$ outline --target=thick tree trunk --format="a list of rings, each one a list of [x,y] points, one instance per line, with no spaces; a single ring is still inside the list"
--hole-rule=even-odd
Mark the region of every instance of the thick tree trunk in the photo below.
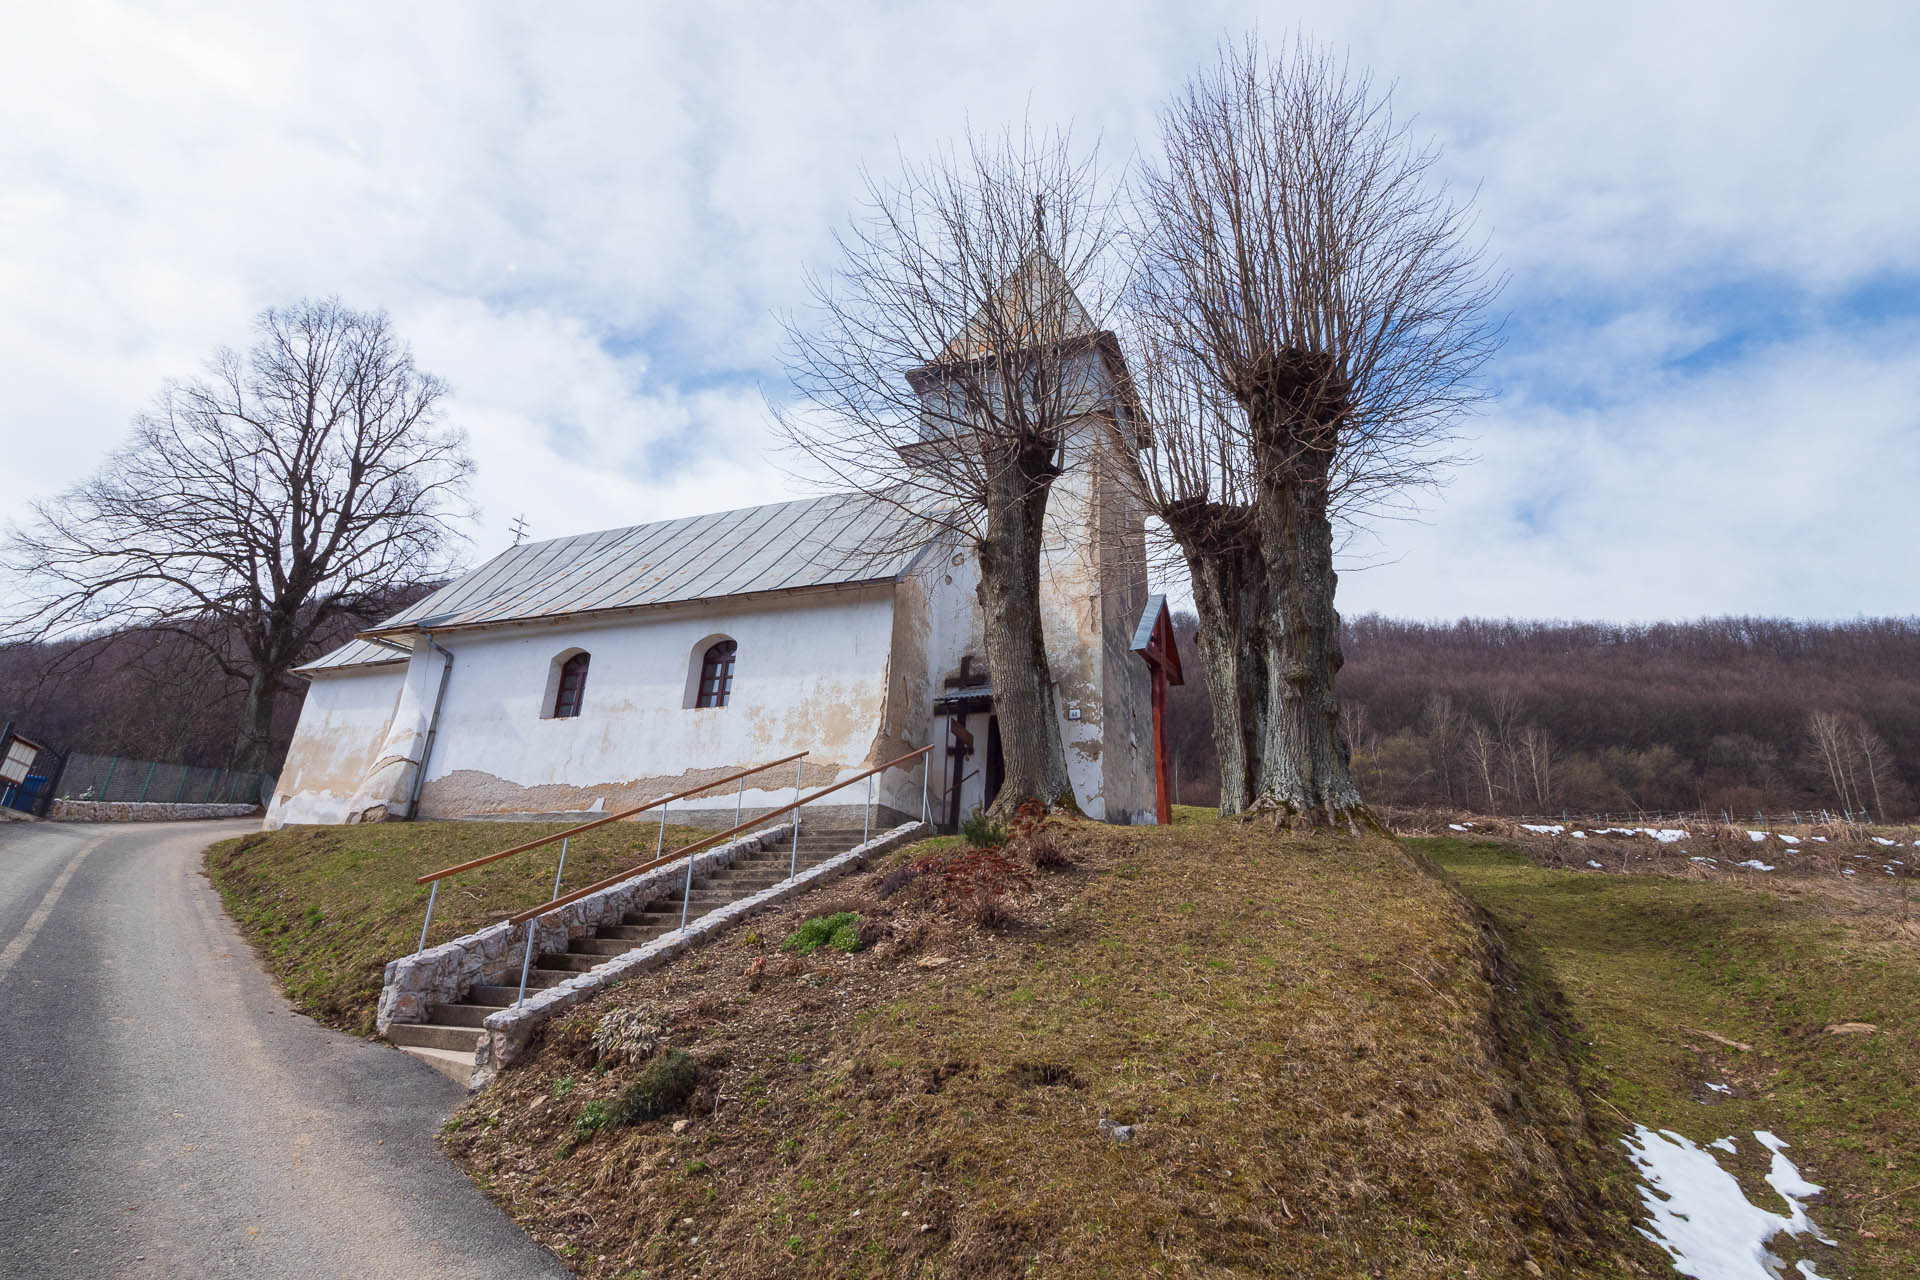
[[[1040,565],[1046,507],[1056,469],[1046,457],[1000,467],[986,508],[986,534],[977,546],[981,575],[978,591],[989,670],[1004,759],[1004,780],[990,811],[1002,819],[1029,798],[1050,806],[1074,801],[1057,714],[1040,607]]]
[[[1213,735],[1221,781],[1219,811],[1224,817],[1244,812],[1256,799],[1264,769],[1269,698],[1267,626],[1268,590],[1266,567],[1253,533],[1252,514],[1208,506],[1167,512],[1167,523],[1189,566],[1198,624],[1196,641],[1213,715]]]
[[[235,773],[264,771],[271,749],[271,724],[278,681],[256,670],[249,678],[240,725],[230,767]]]
[[[1348,395],[1325,355],[1289,351],[1266,367],[1242,395],[1260,462],[1259,544],[1268,572],[1268,709],[1266,746],[1255,806],[1299,826],[1375,826],[1352,778],[1349,747],[1341,726],[1334,680],[1342,664],[1329,506],[1330,471]]]

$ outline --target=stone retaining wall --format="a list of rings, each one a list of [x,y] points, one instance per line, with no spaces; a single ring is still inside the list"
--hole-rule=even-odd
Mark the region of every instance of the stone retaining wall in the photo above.
[[[387,964],[377,1012],[377,1028],[383,1035],[392,1023],[423,1022],[433,1005],[454,1002],[474,984],[496,980],[517,985],[529,927],[538,927],[534,954],[565,950],[569,939],[643,909],[653,899],[666,896],[683,885],[688,873],[682,861],[629,880],[557,910],[526,925],[498,924]],[[783,823],[692,856],[694,877],[731,865],[735,858],[792,837],[792,823]]]
[[[756,913],[854,869],[870,858],[933,833],[928,824],[913,822],[892,829],[840,855],[800,872],[798,876],[702,916],[681,929],[675,930],[562,983],[532,991],[524,1002],[487,1016],[484,1035],[476,1052],[475,1088],[485,1087],[500,1070],[524,1059],[538,1025],[607,986],[657,966]]]
[[[54,821],[85,822],[159,822],[210,819],[225,819],[257,816],[262,812],[257,804],[221,804],[108,802],[56,799],[49,816]]]

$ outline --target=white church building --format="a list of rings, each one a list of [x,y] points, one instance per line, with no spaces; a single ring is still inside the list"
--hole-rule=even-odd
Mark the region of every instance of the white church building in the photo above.
[[[564,537],[515,546],[299,671],[311,683],[265,825],[616,811],[802,750],[809,791],[934,743],[923,781],[920,762],[883,774],[873,801],[882,825],[920,816],[924,789],[935,823],[948,828],[988,803],[999,785],[1000,749],[976,595],[978,569],[966,539],[917,529],[908,514],[859,494],[840,494]],[[1091,415],[1071,435],[1068,467],[1050,499],[1041,596],[1054,697],[1076,800],[1087,816],[1124,823],[1154,821],[1153,730],[1148,666],[1134,646],[1163,605],[1146,590],[1143,513],[1098,462],[1106,435]],[[794,774],[785,768],[748,780],[747,815],[791,800]],[[732,787],[705,807],[675,808],[671,820],[732,824]],[[861,787],[838,795],[856,806],[866,797]]]

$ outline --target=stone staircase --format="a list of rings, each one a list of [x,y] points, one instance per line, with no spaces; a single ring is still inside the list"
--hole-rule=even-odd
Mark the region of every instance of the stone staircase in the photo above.
[[[693,878],[690,896],[677,885],[668,897],[652,899],[642,912],[628,914],[617,923],[599,925],[591,934],[570,939],[567,950],[536,955],[525,979],[528,992],[562,982],[681,927],[683,900],[688,924],[712,911],[781,883],[790,876],[791,847],[784,841],[777,848],[738,856],[728,868]],[[464,1085],[470,1085],[486,1016],[514,1004],[519,994],[519,967],[489,976],[493,981],[472,986],[459,1001],[432,1006],[425,1022],[390,1024],[387,1039]],[[802,825],[798,843],[798,871],[820,864],[861,844],[861,830]]]

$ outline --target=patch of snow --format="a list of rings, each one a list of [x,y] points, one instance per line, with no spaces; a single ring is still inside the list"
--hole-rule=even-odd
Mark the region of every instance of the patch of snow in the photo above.
[[[1851,876],[1857,874],[1856,869],[1850,868],[1842,868],[1842,874]]]
[[[1806,1280],[1825,1280],[1815,1270],[1812,1262],[1801,1260],[1796,1263],[1796,1268]]]
[[[1723,1094],[1731,1095],[1732,1091],[1730,1087],[1723,1084],[1709,1082],[1705,1084],[1708,1089]]]
[[[1734,1176],[1719,1165],[1713,1155],[1677,1133],[1637,1126],[1623,1142],[1647,1183],[1640,1192],[1650,1223],[1640,1231],[1669,1254],[1677,1271],[1696,1280],[1778,1280],[1783,1264],[1767,1247],[1777,1235],[1807,1235],[1830,1244],[1805,1211],[1804,1200],[1821,1190],[1804,1179],[1781,1152],[1787,1145],[1763,1130],[1754,1136],[1773,1152],[1773,1164],[1766,1182],[1787,1202],[1788,1215],[1766,1211],[1748,1201]],[[1731,1138],[1710,1145],[1732,1152]],[[1812,1274],[1804,1264],[1798,1267],[1804,1277]]]
[[[1597,835],[1615,835],[1628,836],[1643,835],[1651,837],[1663,843],[1668,843],[1687,838],[1690,834],[1686,829],[1652,828],[1643,827],[1631,828],[1599,828],[1593,833]]]
[[[1798,845],[1802,840],[1798,837],[1792,836],[1782,833],[1777,836],[1782,842],[1791,845]]]
[[[1588,832],[1577,830],[1571,833],[1572,838],[1588,838]]]
[[[1708,1144],[1711,1148],[1722,1150],[1732,1154],[1738,1154],[1734,1137],[1728,1136]]]
[[[1539,834],[1552,835],[1559,835],[1566,829],[1561,825],[1548,825],[1520,824],[1522,829]]]
[[[1814,842],[1827,843],[1829,838],[1823,836],[1815,836],[1810,837]]]
[[[1898,841],[1877,836],[1872,837],[1873,842],[1884,847],[1898,847],[1899,843]]]
[[[1764,831],[1760,831],[1748,830],[1747,833],[1752,841],[1757,842],[1762,842],[1767,839],[1768,833]]]
[[[1597,869],[1604,869],[1602,863],[1594,860],[1588,860],[1587,864],[1590,868]]]
[[[1693,855],[1690,860],[1697,862],[1717,863],[1717,859],[1709,856],[1697,855]]]
[[[1449,829],[1456,831],[1465,831],[1469,829],[1470,824],[1448,823]]]
[[[1821,1232],[1806,1212],[1804,1201],[1821,1193],[1822,1187],[1807,1180],[1783,1153],[1790,1145],[1768,1131],[1755,1131],[1755,1138],[1772,1153],[1772,1162],[1766,1181],[1794,1210],[1793,1226],[1788,1228],[1790,1234],[1809,1234],[1822,1243],[1834,1246],[1835,1241]]]
[[[1766,864],[1758,859],[1750,859],[1739,863],[1737,865],[1754,869],[1765,872],[1770,872],[1776,869],[1774,866]]]

